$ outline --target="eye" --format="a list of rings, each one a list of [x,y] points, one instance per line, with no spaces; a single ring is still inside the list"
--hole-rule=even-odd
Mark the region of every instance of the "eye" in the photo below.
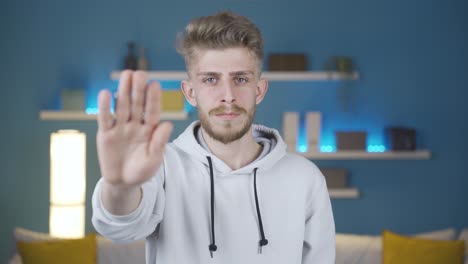
[[[208,77],[204,79],[203,78],[203,82],[207,84],[215,84],[217,80],[216,78],[212,77]]]
[[[235,80],[237,84],[244,84],[248,82],[248,79],[247,79],[243,77],[236,77]]]

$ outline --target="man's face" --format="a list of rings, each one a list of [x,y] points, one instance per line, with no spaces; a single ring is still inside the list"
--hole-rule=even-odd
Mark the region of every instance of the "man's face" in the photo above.
[[[198,50],[189,70],[190,81],[182,83],[184,93],[191,104],[197,107],[202,127],[207,134],[212,138],[225,144],[239,139],[249,132],[254,119],[256,104],[260,102],[263,97],[266,90],[266,80],[259,80],[259,71],[255,57],[249,53],[246,48],[230,48],[222,50]]]

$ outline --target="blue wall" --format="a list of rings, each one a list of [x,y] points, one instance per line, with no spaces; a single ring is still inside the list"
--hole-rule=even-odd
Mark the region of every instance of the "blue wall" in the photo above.
[[[328,58],[335,55],[347,55],[354,58],[362,79],[353,83],[271,83],[269,93],[258,110],[257,121],[280,129],[282,111],[323,111],[324,133],[330,135],[335,129],[364,129],[369,131],[372,143],[380,143],[384,125],[402,125],[415,127],[418,132],[418,146],[433,151],[432,160],[406,161],[319,161],[319,166],[347,168],[352,172],[351,184],[361,190],[363,198],[354,200],[333,200],[337,231],[376,234],[386,227],[399,232],[413,233],[453,226],[459,228],[468,226],[468,213],[466,205],[468,198],[468,162],[466,153],[468,129],[466,99],[468,95],[468,44],[467,19],[468,4],[464,0],[390,1],[360,0],[351,1],[343,0],[288,1],[246,0],[153,1],[145,0],[125,1],[121,0],[43,1],[17,0],[0,3],[0,81],[0,109],[3,114],[0,158],[2,181],[0,185],[0,209],[2,213],[0,229],[0,261],[5,261],[13,248],[11,235],[14,226],[20,226],[44,232],[48,231],[49,187],[49,136],[52,131],[65,128],[79,129],[87,133],[88,160],[87,231],[92,230],[89,218],[91,214],[89,203],[93,187],[99,177],[95,146],[96,123],[89,121],[66,122],[38,120],[38,112],[42,109],[57,107],[59,91],[63,88],[85,88],[92,99],[102,87],[115,88],[117,84],[109,80],[109,73],[120,67],[129,39],[147,47],[153,70],[183,70],[183,62],[174,49],[175,34],[192,18],[228,8],[248,16],[262,29],[266,42],[266,52],[306,52],[310,59],[310,70],[322,70]],[[188,121],[175,121],[175,135],[197,116],[192,115]]]

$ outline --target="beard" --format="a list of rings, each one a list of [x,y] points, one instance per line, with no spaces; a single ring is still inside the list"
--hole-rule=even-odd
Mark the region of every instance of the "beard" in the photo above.
[[[207,115],[202,109],[199,109],[199,117],[201,124],[201,126],[208,135],[215,140],[223,143],[224,144],[228,144],[241,138],[249,131],[253,123],[254,118],[255,114],[255,106],[249,111],[243,108],[236,105],[231,106],[230,108],[223,106],[210,110]],[[226,112],[233,112],[242,115],[246,115],[246,120],[236,129],[235,125],[231,122],[226,122],[221,125],[223,131],[216,131],[214,125],[210,122],[209,117],[215,115],[220,114]]]

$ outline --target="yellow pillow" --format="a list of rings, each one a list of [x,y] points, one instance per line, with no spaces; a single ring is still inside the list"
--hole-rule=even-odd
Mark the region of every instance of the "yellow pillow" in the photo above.
[[[25,242],[17,241],[17,247],[23,264],[66,264],[94,264],[97,262],[96,257],[96,235],[94,233],[80,239],[69,239],[35,242]]]
[[[447,241],[433,240],[418,238],[402,236],[392,232],[385,230],[383,232],[383,264],[453,264],[462,264],[464,255],[464,241]]]

